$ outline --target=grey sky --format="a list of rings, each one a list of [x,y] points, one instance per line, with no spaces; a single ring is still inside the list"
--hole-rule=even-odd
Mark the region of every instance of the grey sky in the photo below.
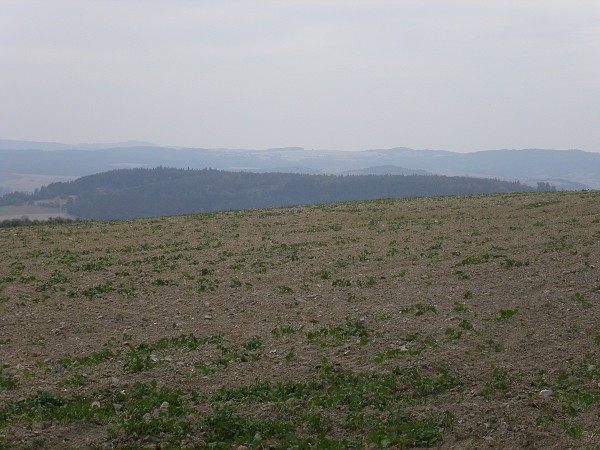
[[[0,5],[0,138],[59,141],[68,143],[138,139],[162,144],[207,147],[263,148],[281,146],[329,149],[361,149],[399,146],[467,151],[500,148],[576,148],[600,152],[600,0],[325,0],[221,1],[181,0],[1,0]]]

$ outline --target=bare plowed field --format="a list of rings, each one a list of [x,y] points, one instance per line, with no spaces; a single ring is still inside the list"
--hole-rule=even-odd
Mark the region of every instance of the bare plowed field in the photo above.
[[[422,448],[471,449],[494,448],[599,448],[600,437],[600,192],[573,192],[376,201],[234,212],[115,222],[85,222],[63,225],[0,229],[0,447],[11,448]]]

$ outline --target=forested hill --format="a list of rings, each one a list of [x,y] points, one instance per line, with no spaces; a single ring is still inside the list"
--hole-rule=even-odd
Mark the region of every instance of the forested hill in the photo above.
[[[190,170],[159,167],[154,169],[121,169],[83,177],[71,182],[53,183],[38,190],[33,194],[13,193],[0,197],[0,204],[4,205],[25,203],[38,200],[69,199],[66,205],[68,214],[84,219],[123,219],[249,208],[321,203],[342,201],[425,196],[477,194],[533,191],[528,186],[515,182],[465,177],[451,177],[434,175],[380,176],[376,175],[356,176],[309,175],[283,173],[230,172],[211,169]]]

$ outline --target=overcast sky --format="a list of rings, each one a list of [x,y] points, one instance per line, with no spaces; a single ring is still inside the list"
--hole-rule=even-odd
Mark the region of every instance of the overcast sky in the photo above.
[[[160,144],[205,147],[256,148],[299,146],[307,148],[356,150],[399,146],[464,151],[504,148],[575,148],[600,152],[600,0],[277,0],[269,1],[247,0],[0,0],[0,138],[53,141],[70,143],[145,140]]]

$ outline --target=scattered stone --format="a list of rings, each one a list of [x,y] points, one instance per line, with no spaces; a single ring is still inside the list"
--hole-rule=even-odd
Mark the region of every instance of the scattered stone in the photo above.
[[[159,357],[157,355],[153,354],[150,355],[150,360],[153,362],[157,362],[159,361]]]
[[[113,406],[116,411],[120,411],[124,405],[115,403],[114,405],[113,403]]]
[[[543,398],[552,398],[554,395],[553,391],[549,389],[544,389],[539,392],[539,396]]]
[[[92,401],[91,407],[94,408],[99,408],[101,407],[101,403],[98,401],[94,401],[93,403]]]
[[[145,413],[147,414],[144,414],[142,418],[143,418],[144,422],[149,423],[152,419],[152,415],[149,413]]]
[[[112,376],[114,377],[111,377],[111,385],[114,387],[118,386],[120,383],[120,379],[116,377]]]
[[[204,319],[207,320],[212,320],[213,318],[212,316],[207,314],[208,315],[204,315]]]
[[[160,408],[161,410],[165,410],[169,408],[170,404],[166,401],[165,401],[161,404]]]

